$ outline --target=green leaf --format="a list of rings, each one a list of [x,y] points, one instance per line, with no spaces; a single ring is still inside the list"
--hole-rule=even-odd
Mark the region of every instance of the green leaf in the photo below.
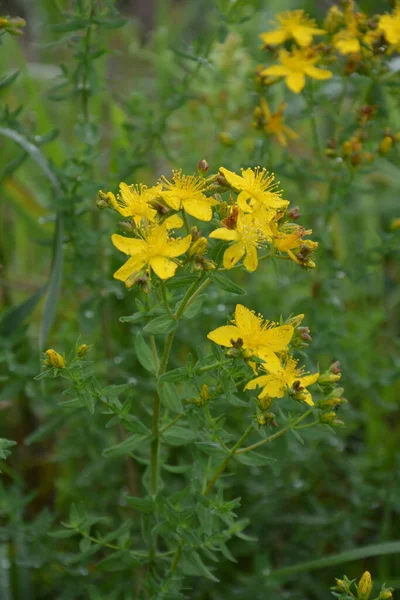
[[[36,306],[47,288],[43,286],[25,301],[15,307],[4,313],[3,317],[0,323],[0,335],[7,336],[13,333],[25,319],[29,316]]]
[[[212,279],[215,284],[218,287],[223,290],[233,294],[242,295],[246,294],[245,290],[236,284],[231,281],[227,276],[221,273],[212,273]]]
[[[56,414],[52,416],[47,418],[34,432],[25,438],[24,443],[27,446],[31,445],[31,444],[42,440],[51,435],[60,427],[65,425],[67,420],[65,414],[61,413],[62,414]]]
[[[197,442],[196,445],[201,451],[210,456],[215,456],[221,458],[227,455],[227,453],[224,449],[219,443],[213,442]]]
[[[16,445],[16,442],[14,441],[3,438],[0,438],[0,458],[2,459],[6,459],[8,455],[12,452],[8,449]]]
[[[197,439],[197,433],[189,429],[182,427],[174,425],[164,432],[163,437],[170,445],[175,446],[182,446],[192,442]]]
[[[207,298],[207,294],[203,294],[199,296],[188,306],[188,308],[184,310],[183,318],[187,319],[191,319],[195,317],[201,309],[205,299]]]
[[[145,369],[154,374],[158,371],[155,363],[153,354],[150,348],[145,341],[140,333],[138,333],[135,339],[135,349],[136,355],[140,363]]]
[[[137,312],[133,314],[128,316],[121,316],[119,319],[120,322],[132,323],[136,323],[144,319],[145,318],[145,314],[141,312]]]
[[[236,454],[235,457],[240,463],[250,466],[263,466],[269,463],[274,462],[278,462],[274,458],[254,452],[248,452],[246,453]]]
[[[64,23],[49,25],[49,29],[55,32],[71,32],[76,31],[87,28],[92,23],[87,19],[78,19],[72,20],[72,19]]]
[[[154,319],[147,323],[143,329],[146,333],[153,334],[159,334],[168,333],[172,331],[172,330],[176,328],[176,322],[167,315],[162,315]]]
[[[14,82],[18,76],[20,72],[21,71],[14,71],[14,72],[7,75],[6,75],[0,79],[0,90],[6,87]]]
[[[136,509],[137,511],[145,513],[152,513],[154,510],[154,503],[152,499],[146,498],[141,498],[133,496],[125,496],[125,499],[128,505]]]
[[[143,443],[144,441],[149,439],[148,436],[134,434],[123,441],[115,445],[105,449],[102,453],[102,456],[106,458],[113,458],[127,454],[128,454]]]
[[[53,241],[53,250],[52,261],[47,289],[47,294],[43,309],[41,326],[39,344],[40,348],[43,349],[54,320],[56,313],[58,299],[61,287],[63,260],[63,220],[61,214],[58,214],[56,220],[56,226]]]
[[[273,570],[267,573],[267,577],[278,577],[295,574],[301,572],[315,570],[334,566],[357,560],[390,554],[399,555],[400,551],[400,541],[391,541],[362,547],[314,560],[304,562],[297,565],[290,566],[279,569]]]
[[[184,367],[179,367],[181,368],[174,369],[164,374],[160,377],[160,381],[161,383],[170,382],[176,382],[181,381],[187,379],[188,375],[188,370]]]
[[[62,237],[63,223],[61,213],[58,213],[53,241],[53,251],[51,268],[47,288],[47,295],[43,311],[39,340],[39,345],[41,349],[43,348],[54,319],[56,312],[57,302],[61,285],[63,256]],[[37,164],[52,184],[58,198],[61,198],[62,192],[60,184],[56,176],[52,170],[47,160],[38,147],[31,142],[19,133],[11,129],[0,127],[0,135],[12,140],[24,149]]]
[[[78,531],[70,530],[56,530],[58,531],[50,532],[47,534],[49,537],[56,538],[70,538],[79,533]]]
[[[196,576],[203,576],[210,580],[214,582],[220,582],[211,572],[203,562],[199,554],[195,551],[191,551],[184,554],[183,565],[184,563],[184,570],[186,574]]]
[[[198,276],[196,275],[186,275],[179,277],[175,277],[168,282],[168,289],[176,289],[181,287],[185,287],[191,285],[194,281],[198,280]]]
[[[174,412],[179,413],[183,413],[183,408],[176,386],[172,383],[165,382],[159,384],[159,392],[162,404],[167,408]]]

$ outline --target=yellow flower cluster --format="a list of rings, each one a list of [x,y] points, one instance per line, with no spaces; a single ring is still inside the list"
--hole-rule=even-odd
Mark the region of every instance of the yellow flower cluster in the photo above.
[[[267,410],[274,398],[282,398],[288,391],[297,400],[313,405],[312,395],[306,388],[316,382],[319,377],[319,373],[311,374],[305,372],[303,367],[298,367],[298,362],[289,353],[288,347],[304,315],[300,315],[286,324],[281,325],[268,321],[242,305],[238,304],[235,310],[234,319],[230,325],[220,327],[208,334],[208,338],[219,345],[241,352],[243,357],[247,359],[255,374],[259,375],[246,384],[245,390],[262,389],[258,397],[259,405],[262,410]],[[259,365],[253,360],[255,356],[263,362]],[[257,373],[257,366],[259,366],[261,374]]]
[[[222,270],[232,269],[242,258],[244,267],[251,272],[257,270],[259,259],[257,250],[265,246],[270,252],[263,257],[272,256],[285,257],[306,268],[313,268],[315,264],[310,257],[318,244],[304,237],[312,232],[290,221],[289,202],[283,198],[273,175],[260,168],[249,168],[242,170],[241,176],[221,166],[219,172],[206,179],[202,176],[184,174],[180,171],[174,171],[171,182],[163,176],[155,187],[138,186],[121,183],[119,194],[99,192],[98,207],[111,207],[128,220],[121,223],[121,227],[133,236],[114,234],[112,240],[114,246],[130,258],[113,276],[130,287],[153,271],[162,281],[171,278],[183,262],[177,259],[186,253],[185,263],[192,262],[196,268],[215,269],[215,263],[202,257],[207,251],[208,239],[193,230],[183,237],[172,237],[171,230],[182,228],[189,215],[203,222],[210,222],[214,215],[219,218],[219,226],[209,234],[209,238],[228,242],[230,246],[224,251]],[[230,204],[220,202],[215,196],[217,188],[220,193],[230,192]],[[233,191],[237,198],[232,198]]]
[[[329,9],[324,22],[323,29],[318,27],[314,20],[310,19],[303,10],[286,11],[277,15],[271,31],[260,33],[264,48],[275,54],[275,47],[285,44],[285,48],[280,49],[277,56],[279,63],[258,70],[258,77],[264,84],[269,85],[284,77],[287,86],[293,93],[300,93],[305,86],[307,77],[318,80],[330,79],[333,74],[330,70],[319,67],[321,63],[333,64],[337,58],[336,53],[349,59],[345,69],[347,73],[357,69],[357,65],[363,61],[389,55],[400,48],[400,4],[397,3],[391,14],[369,16],[355,9],[354,0],[346,0],[342,9],[335,5]],[[323,36],[322,41],[314,44],[315,36]]]

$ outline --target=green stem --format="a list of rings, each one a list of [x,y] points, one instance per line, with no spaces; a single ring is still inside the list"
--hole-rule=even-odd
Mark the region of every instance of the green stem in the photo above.
[[[208,495],[210,493],[219,477],[224,472],[230,461],[236,453],[238,449],[247,438],[254,428],[253,424],[251,424],[231,450],[229,454],[222,462],[205,488],[204,495]]]
[[[177,422],[183,417],[185,416],[184,413],[181,413],[178,415],[165,426],[163,428],[159,430],[159,436],[160,436]]]
[[[296,425],[312,413],[313,409],[309,409],[302,415],[297,419],[287,426],[271,436],[256,443],[250,446],[242,448],[236,452],[239,454],[251,451],[282,436],[291,429],[295,428]]]
[[[320,420],[319,422],[318,420],[304,425],[297,426],[299,427],[294,427],[295,430],[303,429],[307,428],[320,424]]]
[[[150,335],[150,344],[154,360],[157,370],[159,369],[159,361],[156,343],[155,341],[155,337],[154,335]]]
[[[310,118],[311,130],[313,139],[314,147],[319,157],[321,165],[327,176],[329,181],[331,178],[331,174],[327,165],[325,155],[322,149],[319,137],[318,131],[318,127],[315,114],[315,104],[312,83],[310,85],[310,95],[307,99],[310,114]]]
[[[153,404],[152,427],[151,457],[151,492],[153,499],[157,496],[158,489],[159,469],[158,463],[159,447],[159,432],[158,425],[160,413],[160,400],[159,395],[157,389],[154,396]]]
[[[161,281],[161,289],[164,306],[168,314],[172,319],[176,320],[176,318],[169,306],[167,295],[166,288],[163,281]]]

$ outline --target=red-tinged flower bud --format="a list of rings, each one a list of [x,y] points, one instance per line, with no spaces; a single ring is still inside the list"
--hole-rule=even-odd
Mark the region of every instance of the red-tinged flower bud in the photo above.
[[[330,371],[335,374],[340,374],[341,372],[341,365],[340,361],[336,361],[330,365]]]
[[[310,334],[310,329],[307,327],[298,327],[297,331],[301,339],[305,341],[312,341],[312,338]]]
[[[209,171],[209,166],[208,162],[204,159],[203,159],[199,161],[197,165],[197,168],[200,173],[207,173],[208,169]]]
[[[300,218],[301,217],[300,210],[298,206],[293,206],[295,207],[290,208],[288,212],[288,215],[291,219],[296,220]]]

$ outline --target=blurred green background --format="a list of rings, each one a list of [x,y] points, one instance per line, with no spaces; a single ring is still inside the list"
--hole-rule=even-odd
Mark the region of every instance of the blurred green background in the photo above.
[[[18,442],[7,462],[2,461],[0,563],[0,600],[103,598],[131,598],[128,581],[119,575],[91,571],[91,563],[69,563],[65,557],[74,551],[72,543],[46,536],[65,519],[73,501],[118,520],[126,513],[119,500],[125,486],[139,494],[141,466],[101,456],[102,450],[124,436],[123,430],[106,429],[103,415],[59,408],[62,387],[32,380],[40,369],[40,351],[49,346],[68,354],[78,340],[92,345],[93,370],[104,385],[131,382],[146,390],[146,375],[133,354],[132,335],[139,327],[118,321],[135,310],[135,295],[111,278],[121,259],[109,243],[117,222],[115,216],[95,208],[98,189],[117,191],[119,181],[152,183],[175,167],[194,173],[198,160],[206,158],[213,173],[222,165],[232,170],[259,164],[274,170],[292,205],[300,205],[303,225],[313,227],[313,238],[320,242],[314,273],[308,273],[291,264],[264,263],[256,275],[240,274],[235,280],[248,290],[246,304],[272,319],[304,312],[314,340],[308,352],[309,364],[326,369],[333,360],[341,360],[348,407],[342,412],[347,428],[327,434],[325,430],[312,430],[302,446],[295,437],[277,442],[272,467],[236,467],[234,497],[242,497],[241,516],[249,516],[252,541],[235,540],[229,547],[239,564],[223,562],[216,572],[221,584],[197,580],[188,596],[197,600],[286,598],[292,600],[328,598],[333,579],[345,573],[353,579],[368,568],[378,582],[400,587],[400,556],[376,552],[373,557],[299,569],[295,575],[269,577],[270,571],[366,546],[400,539],[399,393],[400,389],[399,318],[399,234],[390,230],[390,221],[399,216],[400,168],[398,151],[359,171],[333,204],[325,199],[327,183],[313,164],[307,110],[301,99],[280,88],[271,97],[289,102],[287,122],[301,135],[293,150],[286,154],[252,128],[252,114],[260,96],[254,82],[254,68],[264,61],[258,37],[278,10],[302,8],[319,20],[330,6],[330,2],[171,0],[118,2],[99,2],[100,20],[90,40],[78,25],[89,4],[83,1],[22,0],[0,3],[1,13],[24,17],[27,23],[23,37],[3,37],[0,49],[0,77],[17,79],[0,84],[0,187],[0,299],[2,303],[0,369],[0,436]],[[179,366],[198,346],[205,348],[208,329],[224,322],[234,308],[235,298],[212,289],[203,306],[202,316],[179,331],[180,351],[172,366]],[[390,93],[375,87],[369,100],[380,107],[376,137],[387,127],[400,131],[397,88]],[[331,134],[336,100],[332,95],[320,93],[319,127],[325,146]],[[349,87],[349,109],[343,117],[346,131],[354,128],[354,107],[363,91],[363,80]],[[389,3],[369,1],[357,5],[371,14],[391,9]],[[240,425],[240,411],[231,414]]]

